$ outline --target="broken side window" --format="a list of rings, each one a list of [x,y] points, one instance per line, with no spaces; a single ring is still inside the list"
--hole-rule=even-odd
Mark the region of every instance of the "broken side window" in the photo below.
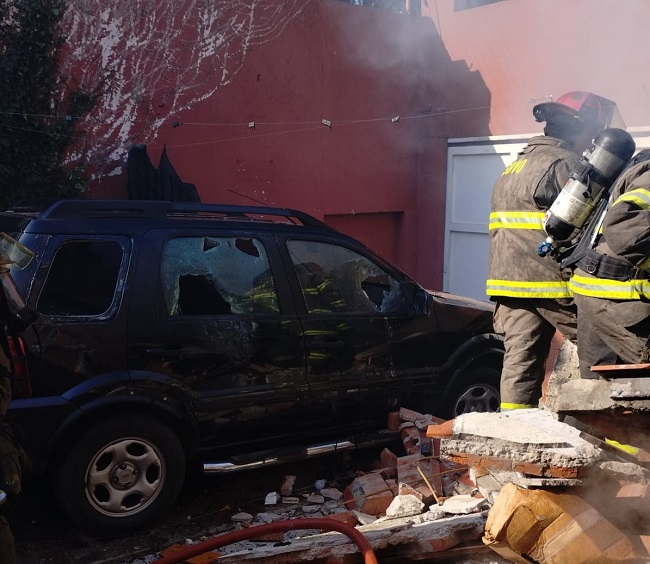
[[[57,249],[37,303],[37,309],[42,315],[57,316],[96,316],[105,313],[112,304],[116,289],[123,253],[121,245],[114,241],[94,241],[68,241]]]
[[[218,315],[238,313],[275,313],[279,312],[277,296],[266,252],[261,241],[248,237],[176,237],[168,240],[164,245],[161,266],[162,291],[166,315]]]
[[[339,245],[314,241],[292,240],[286,243],[300,283],[307,310],[311,313],[330,313],[337,312],[360,313],[378,312],[385,313],[399,313],[404,307],[401,290],[398,281],[369,259],[348,248]]]

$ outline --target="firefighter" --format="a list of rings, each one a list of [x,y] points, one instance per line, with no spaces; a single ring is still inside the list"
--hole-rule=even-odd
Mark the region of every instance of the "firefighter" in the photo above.
[[[635,156],[613,185],[609,208],[605,214],[595,245],[578,263],[570,283],[578,310],[578,355],[582,378],[598,378],[597,374],[591,371],[591,366],[624,363],[635,364],[649,362],[648,343],[650,330],[650,150],[643,150]]]
[[[20,353],[14,349],[12,355],[10,343],[17,343],[17,334],[28,328],[36,319],[35,313],[28,310],[9,273],[10,269],[25,260],[23,267],[31,260],[34,254],[4,233],[0,233],[1,243],[11,248],[12,259],[4,250],[0,251],[0,564],[13,564],[15,560],[15,548],[14,539],[6,515],[21,491],[22,470],[30,465],[25,452],[15,441],[12,429],[6,419],[6,413],[12,397],[12,366],[9,358],[17,359]]]
[[[11,383],[9,376],[9,361],[3,347],[0,347],[0,564],[13,564],[15,560],[15,550],[14,539],[5,512],[21,489],[21,454],[14,442],[11,428],[5,418],[7,409],[12,396]],[[6,266],[7,262],[0,254],[0,268],[3,273],[7,271]],[[2,315],[6,318],[6,308],[2,307]]]
[[[11,430],[5,419],[5,415],[11,396],[11,384],[5,373],[5,367],[3,366],[0,374],[0,564],[13,564],[15,560],[15,550],[14,539],[7,519],[4,512],[13,500],[14,496],[20,492],[21,480],[20,452],[15,446]]]
[[[493,187],[489,227],[490,247],[486,293],[495,304],[494,321],[495,330],[504,336],[505,353],[501,381],[501,410],[537,407],[542,394],[545,366],[555,332],[559,330],[567,340],[576,342],[576,309],[568,284],[568,276],[552,258],[538,256],[538,244],[546,238],[542,222],[545,214],[569,178],[570,173],[599,132],[610,125],[618,115],[615,103],[589,92],[568,92],[555,101],[537,104],[532,110],[536,122],[545,122],[544,134],[532,138],[513,163],[506,168]]]

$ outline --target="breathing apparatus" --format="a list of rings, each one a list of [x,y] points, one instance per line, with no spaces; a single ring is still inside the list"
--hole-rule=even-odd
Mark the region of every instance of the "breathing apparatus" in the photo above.
[[[610,128],[602,131],[594,140],[592,145],[585,153],[570,175],[564,187],[547,212],[543,220],[543,226],[548,237],[538,245],[538,254],[543,257],[549,253],[556,258],[560,250],[574,244],[576,239],[581,235],[581,231],[600,203],[608,198],[611,186],[634,153],[636,146],[630,134],[620,128]]]

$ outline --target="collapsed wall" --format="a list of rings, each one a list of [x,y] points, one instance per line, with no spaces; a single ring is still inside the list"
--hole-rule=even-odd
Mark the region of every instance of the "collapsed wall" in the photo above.
[[[581,379],[576,346],[566,340],[560,351],[549,379],[542,407],[563,416],[570,415],[585,424],[595,427],[609,438],[650,451],[650,437],[647,432],[650,421],[650,368],[643,365],[621,365],[614,369],[604,369],[594,372],[594,379]]]

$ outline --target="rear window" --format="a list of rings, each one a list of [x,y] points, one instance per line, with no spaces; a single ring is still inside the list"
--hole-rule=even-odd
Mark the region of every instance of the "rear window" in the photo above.
[[[104,314],[110,307],[115,294],[123,253],[122,247],[116,241],[71,241],[63,244],[56,252],[38,300],[37,309],[42,314],[52,316],[92,316]]]

